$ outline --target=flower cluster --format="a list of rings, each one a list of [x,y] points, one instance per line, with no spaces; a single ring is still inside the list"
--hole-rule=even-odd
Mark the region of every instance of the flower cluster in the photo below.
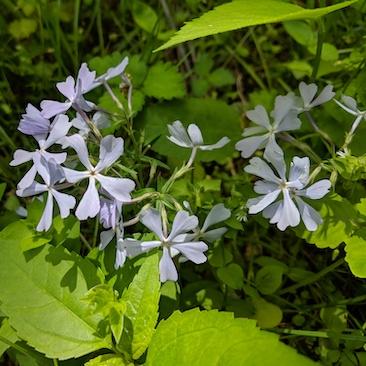
[[[301,197],[312,199],[320,199],[328,193],[331,186],[330,180],[324,179],[306,188],[309,183],[310,159],[306,157],[302,158],[295,156],[292,161],[288,180],[286,176],[286,166],[284,152],[275,139],[277,135],[291,141],[287,135],[287,131],[299,129],[302,121],[297,117],[301,112],[308,115],[309,109],[329,101],[334,97],[333,86],[329,85],[324,88],[319,95],[315,98],[318,88],[315,84],[307,84],[300,82],[299,89],[301,97],[296,97],[293,93],[276,97],[274,110],[269,114],[274,120],[272,124],[264,107],[260,105],[253,110],[247,112],[247,118],[258,126],[249,127],[245,129],[243,134],[245,138],[236,143],[236,149],[240,151],[243,158],[249,158],[259,149],[264,149],[264,158],[273,165],[278,174],[277,176],[265,161],[258,157],[252,158],[244,169],[248,173],[261,177],[263,180],[255,182],[254,191],[262,196],[248,200],[246,205],[251,215],[263,211],[263,217],[270,219],[270,223],[276,224],[279,229],[283,231],[289,226],[293,227],[298,225],[301,217],[308,231],[315,231],[322,222],[322,218],[317,211],[304,201]],[[277,199],[282,192],[282,199]],[[313,124],[312,120],[309,116],[309,121]]]
[[[57,204],[61,218],[67,218],[75,208],[75,216],[80,220],[97,217],[104,230],[100,234],[99,250],[103,250],[114,238],[116,243],[116,254],[115,269],[121,267],[128,257],[132,257],[156,247],[162,247],[162,257],[160,263],[160,274],[162,283],[168,280],[177,281],[178,274],[172,258],[181,252],[180,263],[189,260],[199,265],[207,260],[204,254],[209,247],[202,239],[212,243],[225,233],[226,228],[215,229],[205,232],[208,227],[227,219],[231,213],[222,204],[215,206],[209,214],[201,230],[198,226],[198,218],[183,210],[178,211],[171,227],[171,233],[167,234],[169,224],[164,216],[149,203],[134,218],[127,222],[123,218],[123,205],[132,204],[160,194],[156,192],[133,199],[131,195],[136,185],[132,179],[112,174],[114,165],[119,162],[124,152],[124,138],[111,135],[103,136],[100,130],[110,125],[107,113],[85,97],[86,93],[100,86],[104,87],[118,106],[122,106],[107,83],[109,79],[120,76],[130,87],[128,95],[131,99],[131,86],[124,73],[128,60],[127,56],[117,67],[109,69],[105,74],[96,78],[96,71],[90,71],[86,63],[82,64],[75,80],[72,76],[68,76],[65,81],[56,84],[56,88],[66,99],[62,102],[51,100],[45,100],[40,103],[40,110],[29,104],[19,123],[19,131],[34,138],[38,145],[36,151],[16,150],[10,165],[17,166],[27,162],[34,163],[18,184],[16,194],[21,197],[26,197],[47,194],[44,211],[36,229],[41,232],[51,229],[54,212],[54,200]],[[167,127],[171,135],[168,139],[179,146],[192,149],[191,159],[170,179],[171,183],[191,168],[197,150],[213,150],[223,146],[230,141],[226,136],[213,145],[204,145],[202,134],[198,126],[194,124],[189,125],[188,132],[180,121],[176,121]],[[158,241],[140,241],[125,237],[125,227],[133,224],[139,221],[157,235]],[[74,196],[76,189],[71,189],[82,182],[81,186],[85,188],[80,196]],[[96,149],[92,145],[99,145],[99,157],[92,156],[90,148]],[[68,119],[74,109],[74,118]],[[158,207],[165,207],[163,202]],[[128,100],[129,108],[132,100]]]

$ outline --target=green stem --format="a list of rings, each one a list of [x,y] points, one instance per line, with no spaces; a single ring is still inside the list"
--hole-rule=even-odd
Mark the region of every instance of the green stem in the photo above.
[[[318,20],[318,36],[316,53],[314,63],[312,74],[310,80],[312,83],[316,80],[318,72],[321,59],[322,48],[324,40],[324,33],[325,35],[324,28],[324,24],[322,20]]]
[[[307,278],[293,285],[281,290],[277,292],[277,295],[282,295],[287,293],[292,292],[300,288],[310,284],[316,282],[321,278],[338,267],[345,263],[344,259],[342,257],[341,259],[314,275]]]

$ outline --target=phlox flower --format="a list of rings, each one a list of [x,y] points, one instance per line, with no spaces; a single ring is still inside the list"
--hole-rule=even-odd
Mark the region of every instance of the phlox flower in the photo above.
[[[286,178],[286,165],[283,158],[274,158],[268,160],[274,165],[278,175],[275,174],[267,163],[258,157],[251,158],[250,164],[243,169],[248,172],[264,179],[255,182],[254,191],[263,195],[256,198],[249,199],[247,205],[250,214],[256,214],[263,210],[263,216],[270,219],[270,223],[276,223],[279,230],[284,231],[288,226],[295,227],[300,223],[300,215],[308,231],[315,231],[322,222],[322,218],[317,211],[304,201],[301,197],[305,197],[311,199],[320,199],[328,193],[332,183],[328,179],[321,180],[306,188],[308,182],[310,165],[310,161],[308,157],[302,158],[295,156],[292,161],[289,174],[289,179]],[[282,192],[282,199],[276,202],[276,200]],[[297,204],[296,207],[293,198]]]
[[[302,112],[307,111],[314,107],[325,103],[329,101],[334,97],[335,93],[333,90],[333,85],[327,85],[319,94],[315,99],[315,96],[318,90],[318,86],[314,83],[310,84],[306,84],[303,80],[299,85],[299,90],[302,101],[302,105],[298,113]]]
[[[282,150],[276,141],[275,136],[277,133],[299,129],[301,125],[301,120],[297,117],[297,113],[294,109],[294,102],[293,98],[281,96],[278,96],[275,100],[274,110],[271,112],[271,116],[274,120],[272,124],[266,110],[263,105],[258,105],[255,109],[247,112],[246,115],[248,119],[258,125],[256,126],[245,128],[243,135],[245,138],[236,143],[235,148],[241,152],[242,157],[247,158],[253,155],[256,150],[265,148],[264,155],[266,159],[272,152],[276,152],[276,154],[283,154]]]
[[[106,73],[96,78],[93,84],[95,88],[96,87],[100,85],[117,76],[121,76],[122,78],[122,75],[129,61],[128,57],[125,57],[120,64],[115,67],[109,68]]]
[[[8,164],[12,166],[17,166],[28,161],[33,161],[34,163],[36,158],[41,155],[47,160],[54,159],[56,163],[61,164],[66,161],[67,154],[66,152],[60,153],[52,153],[45,151],[51,146],[56,143],[60,143],[66,135],[71,127],[71,123],[66,115],[58,115],[54,120],[50,126],[50,131],[48,137],[39,134],[37,140],[40,148],[32,152],[21,149],[14,151],[13,160]],[[22,189],[28,187],[34,181],[37,171],[35,163],[18,184],[18,188]]]
[[[83,95],[94,88],[95,71],[90,71],[86,63],[83,63],[80,68],[77,76],[76,83],[74,78],[72,76],[68,76],[64,82],[60,82],[56,84],[56,88],[68,99],[64,102],[60,102],[51,100],[44,100],[41,102],[42,114],[45,118],[50,118],[56,115],[64,113],[72,107],[76,110],[91,111],[93,104],[90,102],[86,101]]]
[[[71,209],[73,209],[76,203],[76,199],[72,196],[58,191],[55,185],[57,183],[64,179],[64,175],[63,170],[54,159],[47,160],[41,155],[35,155],[34,160],[38,172],[45,184],[42,184],[35,181],[28,187],[23,189],[18,189],[16,192],[19,197],[26,197],[36,195],[44,192],[48,192],[46,204],[43,214],[37,226],[37,231],[47,231],[51,227],[53,214],[53,198],[57,203],[60,210],[60,214],[62,218],[66,218],[69,214]]]
[[[220,222],[227,220],[231,215],[231,211],[225,207],[223,203],[219,203],[212,208],[208,214],[203,224],[202,229],[198,226],[192,230],[195,233],[189,234],[181,234],[185,235],[184,239],[189,241],[198,239],[202,239],[210,243],[214,242],[227,232],[227,228],[223,227],[218,228],[209,230],[206,230],[210,227]]]
[[[24,134],[30,135],[34,136],[36,140],[46,140],[47,136],[51,129],[51,124],[49,120],[44,117],[38,109],[29,103],[26,108],[26,113],[22,115],[18,128],[18,130]]]
[[[184,234],[198,226],[198,217],[189,215],[187,211],[179,211],[176,215],[173,222],[171,231],[169,235],[163,232],[162,220],[159,211],[153,208],[149,208],[140,214],[140,221],[148,228],[157,235],[159,240],[151,241],[141,242],[141,250],[145,252],[157,247],[163,247],[163,252],[162,257],[159,263],[160,281],[165,282],[168,280],[177,281],[178,277],[178,273],[172,258],[180,253],[186,258],[197,264],[204,263],[207,259],[203,252],[208,251],[208,245],[201,241],[193,242],[189,240],[185,240],[181,234]]]
[[[348,96],[342,95],[341,97],[344,104],[343,104],[338,101],[334,99],[334,100],[339,106],[350,114],[354,116],[356,116],[356,120],[353,123],[350,131],[349,134],[353,134],[358,126],[361,120],[364,119],[366,120],[366,110],[362,111],[358,109],[356,100],[353,98]]]
[[[187,131],[183,125],[180,121],[175,121],[172,125],[168,125],[168,129],[171,135],[166,137],[175,144],[181,147],[188,148],[194,148],[202,150],[211,150],[220,148],[227,144],[230,140],[226,137],[221,138],[217,143],[210,145],[204,145],[202,134],[199,128],[196,124],[189,124]]]
[[[102,172],[113,164],[123,153],[124,143],[122,138],[116,138],[111,135],[104,137],[100,143],[100,148],[99,161],[95,167],[89,161],[87,146],[82,136],[77,134],[67,138],[70,145],[77,153],[80,161],[87,170],[85,171],[78,171],[67,168],[64,169],[66,180],[71,183],[75,183],[87,178],[89,181],[87,189],[78,205],[75,214],[81,221],[90,217],[94,217],[100,212],[100,201],[98,191],[96,185],[97,180],[100,185],[109,195],[117,200],[124,202],[131,200],[130,193],[134,188],[135,184],[131,179],[125,178],[116,178],[103,175]]]

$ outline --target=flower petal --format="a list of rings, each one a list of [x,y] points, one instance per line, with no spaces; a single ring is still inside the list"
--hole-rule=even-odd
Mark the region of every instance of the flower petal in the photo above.
[[[251,110],[247,112],[246,113],[247,118],[257,124],[269,130],[271,129],[271,125],[270,123],[268,114],[265,108],[261,105],[257,105],[254,110]]]
[[[192,142],[194,146],[202,146],[204,142],[203,139],[201,131],[197,125],[195,124],[190,124],[188,127],[188,133],[189,137]]]
[[[184,147],[193,147],[193,144],[188,135],[186,130],[181,122],[177,120],[171,125],[168,124],[168,129],[170,133],[173,136],[167,136],[168,139],[179,146]]]
[[[178,273],[174,263],[171,257],[170,256],[169,251],[167,247],[163,247],[163,254],[159,264],[160,281],[162,282],[166,282],[167,280],[176,281],[178,280]]]
[[[207,228],[213,225],[228,219],[231,215],[231,211],[225,207],[223,203],[219,203],[212,208],[208,214],[201,229],[201,232],[205,232]]]
[[[99,195],[97,189],[95,185],[95,179],[92,177],[90,177],[88,187],[81,200],[75,212],[76,216],[79,220],[84,220],[89,217],[93,218],[99,213],[100,207],[100,202]]]
[[[180,252],[187,258],[193,262],[197,264],[199,264],[203,263],[207,261],[207,257],[202,253],[208,250],[208,248],[207,244],[201,241],[200,242],[180,243],[175,244],[173,243],[170,247],[174,248]]]
[[[81,163],[87,168],[89,172],[92,172],[94,169],[89,160],[89,155],[87,147],[85,141],[82,136],[81,137],[78,133],[68,137],[67,139],[70,145],[76,152],[78,156]]]
[[[260,136],[253,136],[245,138],[241,140],[236,143],[235,148],[236,150],[241,151],[241,156],[244,158],[248,158],[254,154],[254,152],[265,147],[268,142],[269,136],[268,132],[264,135]]]
[[[51,194],[48,194],[46,205],[42,216],[39,223],[38,224],[36,230],[40,232],[43,231],[48,231],[51,226],[52,222],[53,212],[53,199]]]
[[[159,211],[151,207],[146,210],[142,211],[140,215],[140,222],[144,225],[151,231],[155,233],[162,242],[166,240],[165,239],[162,230],[162,222],[161,217]]]
[[[215,229],[204,232],[203,237],[204,240],[210,242],[208,243],[213,243],[218,239],[224,235],[227,231],[228,229],[224,227],[220,227],[220,228]]]
[[[167,241],[173,241],[176,236],[180,234],[185,233],[197,227],[198,225],[198,219],[195,215],[189,216],[189,212],[182,210],[177,213],[175,217],[172,225],[172,229],[169,236],[168,235]]]
[[[319,225],[323,222],[322,218],[318,212],[312,207],[306,203],[299,197],[295,197],[295,199],[299,207],[301,217],[305,225],[306,229],[310,231],[314,231],[317,230],[318,226]]]
[[[56,115],[65,113],[70,107],[71,107],[72,103],[68,101],[64,102],[60,102],[51,100],[43,100],[40,105],[42,109],[41,113],[44,117],[48,119],[53,117]]]
[[[251,214],[255,214],[263,210],[264,209],[276,200],[282,190],[278,189],[274,191],[267,194],[263,196],[248,200],[246,205],[249,209],[249,213]]]
[[[298,196],[302,196],[307,197],[313,199],[319,199],[323,197],[328,193],[331,186],[331,182],[329,180],[325,179],[317,182],[305,189],[296,192]]]
[[[249,165],[247,165],[244,169],[245,172],[258,176],[270,182],[275,182],[273,183],[281,184],[281,180],[274,174],[272,170],[268,164],[258,157],[254,157],[249,161]]]
[[[225,136],[226,137],[221,138],[217,143],[209,145],[199,146],[198,148],[201,150],[206,151],[206,150],[210,151],[216,149],[218,149],[224,146],[230,142],[230,140],[229,138]]]
[[[279,230],[283,231],[289,226],[293,227],[297,226],[300,222],[300,215],[298,210],[296,206],[291,198],[289,193],[288,190],[283,190],[283,194],[284,198],[282,202],[282,209],[281,216],[277,223],[277,226]]]
[[[94,176],[100,183],[103,189],[108,192],[110,196],[122,202],[127,202],[131,200],[131,196],[130,195],[131,191],[135,188],[135,183],[133,180],[126,178],[117,178],[113,177],[105,176],[101,174],[98,174]]]
[[[101,251],[105,249],[107,245],[111,242],[115,235],[115,230],[113,229],[109,229],[111,230],[104,231],[100,233],[100,239],[99,250]]]
[[[99,156],[100,160],[95,168],[97,171],[101,171],[106,168],[110,166],[123,154],[124,144],[124,140],[121,138],[116,138],[112,135],[108,135],[101,140],[100,147],[100,152]]]
[[[69,216],[70,212],[70,210],[74,208],[76,203],[76,199],[72,196],[61,192],[56,191],[58,190],[52,189],[52,194],[56,201],[58,205],[60,210],[60,214],[61,218],[65,218]]]

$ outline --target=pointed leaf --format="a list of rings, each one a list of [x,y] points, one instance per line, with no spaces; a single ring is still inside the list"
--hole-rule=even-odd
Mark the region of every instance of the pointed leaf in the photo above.
[[[150,342],[156,323],[158,316],[158,307],[160,296],[160,284],[158,268],[158,254],[154,254],[146,258],[139,271],[126,291],[123,293],[122,298],[127,304],[127,309],[125,315],[125,325],[122,336],[122,340],[118,346],[130,352],[133,358],[138,359],[144,353]]]
[[[337,10],[349,6],[356,1],[346,1],[342,3],[322,8],[310,9],[305,9],[296,5],[277,0],[239,0],[221,5],[204,14],[199,18],[187,23],[167,42],[154,51],[160,51],[169,47],[191,40],[211,35],[234,30],[255,25],[302,19],[315,19]]]

